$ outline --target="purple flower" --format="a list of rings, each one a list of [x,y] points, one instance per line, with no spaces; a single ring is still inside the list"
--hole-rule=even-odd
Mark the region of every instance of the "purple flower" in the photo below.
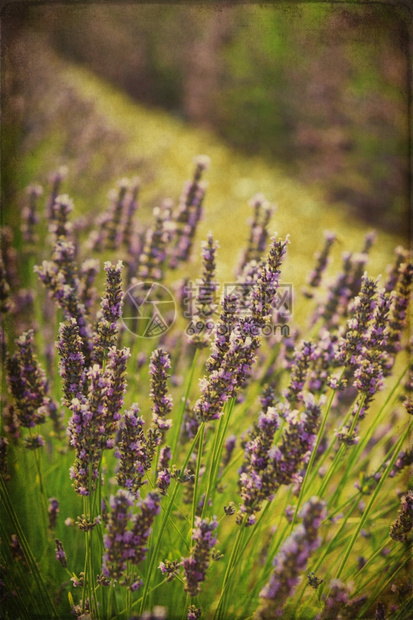
[[[68,216],[73,210],[74,206],[72,201],[67,194],[64,194],[56,197],[51,207],[51,214],[49,228],[50,232],[55,235],[56,240],[60,238],[67,239],[73,231],[73,225],[68,220]]]
[[[335,620],[340,617],[355,618],[368,597],[360,597],[356,599],[350,600],[351,593],[353,588],[352,584],[347,585],[338,579],[330,580],[330,590],[328,594],[324,599],[324,608],[321,614],[317,615],[317,620]]]
[[[180,197],[177,209],[172,218],[176,223],[175,239],[175,243],[171,253],[171,257],[169,265],[171,269],[176,269],[180,262],[184,262],[188,260],[191,253],[194,237],[200,220],[202,216],[202,205],[205,194],[206,186],[201,182],[202,174],[209,166],[209,158],[205,156],[198,156],[194,161],[195,165],[195,169],[192,181],[186,181]]]
[[[116,266],[109,262],[105,262],[104,267],[106,274],[106,291],[101,303],[101,307],[94,336],[93,359],[96,363],[102,365],[109,349],[116,344],[118,333],[118,327],[117,322],[121,317],[123,302],[122,283],[122,279],[121,275],[123,267],[122,261],[118,261]]]
[[[34,270],[38,275],[40,279],[48,290],[51,296],[62,309],[66,320],[75,319],[79,329],[79,334],[82,340],[82,350],[85,357],[86,366],[90,361],[90,356],[92,344],[91,337],[91,330],[86,318],[86,308],[79,298],[79,282],[77,266],[75,259],[76,249],[73,243],[61,237],[56,241],[51,261],[43,261],[42,266],[35,266]]]
[[[266,248],[266,244],[268,237],[268,225],[272,215],[275,210],[275,205],[271,205],[265,198],[263,194],[259,193],[252,197],[249,203],[253,210],[253,216],[250,222],[250,233],[247,246],[242,255],[242,259],[238,268],[238,274],[242,273],[247,265],[252,261],[259,261]]]
[[[61,564],[63,568],[67,568],[67,560],[65,552],[63,546],[62,542],[57,538],[55,540],[56,545],[55,554],[56,560]]]
[[[139,256],[139,261],[137,274],[139,279],[143,280],[160,281],[163,279],[163,274],[164,264],[167,256],[166,247],[172,233],[171,212],[172,204],[168,201],[164,201],[161,207],[155,207],[153,213],[155,222],[153,227],[147,229],[144,239],[142,249]]]
[[[313,361],[317,358],[318,353],[316,345],[310,341],[304,341],[300,349],[295,352],[293,361],[291,367],[291,375],[290,384],[283,394],[292,407],[293,406],[302,400],[302,393],[309,370],[310,364]]]
[[[165,350],[158,348],[152,353],[150,361],[149,370],[151,387],[150,396],[153,402],[152,408],[154,425],[158,428],[162,436],[173,422],[165,419],[170,414],[172,407],[172,397],[167,392],[166,382],[169,376],[167,371],[171,366],[169,354]]]
[[[59,341],[55,344],[60,356],[59,371],[63,381],[64,404],[69,408],[73,398],[81,398],[85,391],[85,357],[82,348],[82,341],[76,320],[72,318],[60,325],[59,334]]]
[[[14,399],[15,409],[20,425],[24,427],[31,428],[38,424],[45,422],[45,418],[48,411],[48,407],[51,401],[48,395],[48,386],[45,373],[41,367],[34,352],[33,342],[34,336],[33,330],[29,330],[16,340],[17,350],[11,357],[7,358],[7,379],[10,391]]]
[[[121,417],[121,412],[127,387],[126,376],[126,371],[127,361],[130,355],[130,350],[127,348],[120,350],[115,347],[111,347],[108,352],[108,364],[105,372],[107,381],[106,417],[105,421],[106,435],[106,447],[111,448],[114,444],[113,436],[118,427],[118,423]]]
[[[211,551],[217,541],[214,532],[218,525],[216,518],[208,519],[202,519],[199,517],[195,517],[195,525],[192,532],[192,538],[193,544],[190,556],[181,560],[184,571],[185,590],[191,596],[195,596],[201,591],[201,583],[205,581],[207,569],[208,569],[211,555]]]
[[[195,302],[195,311],[192,320],[196,323],[206,324],[205,322],[214,312],[216,308],[215,299],[215,293],[219,284],[214,280],[216,267],[215,256],[218,245],[214,240],[212,234],[209,233],[207,241],[202,243],[202,251],[203,267],[201,280],[197,282],[198,286]],[[201,332],[197,331],[189,338],[190,343],[197,347],[202,348],[208,345],[209,339],[209,335],[204,328]]]
[[[35,184],[27,187],[26,192],[28,196],[28,204],[23,208],[22,215],[22,221],[21,228],[24,242],[28,245],[33,245],[37,242],[38,238],[35,231],[35,227],[39,220],[38,213],[38,199],[43,193],[43,188],[39,185]]]
[[[273,571],[269,581],[259,594],[261,603],[256,613],[257,620],[271,620],[276,617],[282,615],[284,606],[288,598],[292,596],[311,555],[321,544],[318,532],[321,522],[326,516],[325,502],[313,496],[309,501],[305,503],[301,512],[302,524],[298,525],[282,545],[280,550],[273,562]]]
[[[408,534],[413,530],[413,492],[409,490],[406,494],[402,495],[401,500],[401,506],[398,514],[398,518],[391,524],[390,533],[391,538],[396,541],[405,542],[409,540]]]
[[[139,488],[144,484],[143,479],[146,472],[150,469],[156,449],[160,441],[159,431],[149,431],[147,439],[143,431],[144,420],[139,416],[139,407],[134,403],[131,408],[125,413],[121,423],[120,437],[115,454],[119,461],[117,477],[117,481],[119,485],[129,490],[132,494],[137,495]]]
[[[52,497],[53,498],[49,498],[48,515],[49,513],[49,527],[50,529],[54,529],[56,527],[58,514],[59,514],[59,502],[56,498]]]
[[[325,241],[323,249],[315,254],[316,264],[312,272],[307,277],[307,285],[303,290],[303,294],[308,298],[313,299],[314,293],[311,289],[317,288],[321,282],[323,274],[328,264],[330,251],[333,244],[336,239],[336,234],[327,231],[324,233]]]

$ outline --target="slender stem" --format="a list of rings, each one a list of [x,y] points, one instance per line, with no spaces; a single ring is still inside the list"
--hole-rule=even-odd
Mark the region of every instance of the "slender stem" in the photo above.
[[[312,471],[313,466],[324,431],[334,398],[337,390],[332,390],[332,392],[324,415],[322,421],[317,437],[316,443],[312,451],[311,455],[310,460],[306,469],[305,475],[301,487],[297,503],[296,509],[294,513],[291,525],[291,533],[293,529],[298,515],[302,500],[303,500],[310,471]]]
[[[3,506],[7,513],[9,519],[16,533],[34,578],[40,594],[46,607],[48,608],[50,617],[57,618],[57,614],[47,588],[40,573],[35,559],[23,531],[10,499],[7,487],[2,477],[0,475],[0,485],[2,493]]]
[[[143,613],[147,597],[152,574],[158,555],[163,533],[169,518],[180,483],[177,479],[171,495],[166,495],[169,499],[169,503],[164,514],[160,529],[157,536],[155,545],[149,565],[141,601],[141,613]],[[195,445],[198,442],[201,431],[202,425],[201,425],[190,447],[183,465],[182,468],[182,473],[184,473]]]
[[[195,351],[193,359],[191,366],[187,385],[184,397],[177,421],[175,426],[175,430],[172,442],[171,443],[171,451],[172,457],[176,462],[176,451],[183,421],[186,405],[190,391],[197,362],[199,354],[199,350],[198,347]]]
[[[401,447],[412,427],[412,423],[407,426],[405,431],[394,448],[393,452],[393,456],[385,471],[379,481],[375,490],[372,495],[368,504],[357,527],[345,552],[337,573],[337,579],[339,578],[343,571],[352,549],[366,520],[371,509],[379,493],[398,456]]]
[[[218,603],[216,610],[213,617],[213,620],[223,618],[223,610],[226,594],[226,588],[233,570],[235,568],[238,557],[238,550],[240,545],[241,539],[245,530],[243,522],[240,526],[237,535],[225,573],[220,597]]]
[[[198,450],[196,464],[196,471],[195,476],[193,497],[192,514],[192,529],[194,528],[196,512],[197,505],[197,501],[199,478],[200,468],[203,451],[203,446],[205,430],[205,422],[202,422],[200,428],[198,444]],[[208,499],[205,496],[204,506]]]

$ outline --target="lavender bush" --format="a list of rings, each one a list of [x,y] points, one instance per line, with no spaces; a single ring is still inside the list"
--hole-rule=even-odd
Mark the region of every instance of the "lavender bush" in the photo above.
[[[152,224],[139,225],[139,180],[121,179],[97,225],[89,218],[75,218],[73,201],[62,192],[63,174],[54,174],[51,189],[30,185],[19,231],[3,227],[0,284],[4,367],[0,467],[3,508],[0,593],[4,618],[158,619],[381,618],[411,618],[409,556],[413,528],[412,495],[407,476],[413,457],[410,446],[412,374],[407,326],[413,268],[408,251],[396,247],[394,263],[380,279],[368,274],[368,255],[375,236],[368,234],[362,251],[343,254],[342,268],[336,276],[329,271],[329,255],[337,237],[328,231],[303,290],[294,290],[294,313],[283,296],[283,264],[294,259],[294,240],[271,234],[272,207],[261,194],[253,198],[251,232],[221,299],[218,294],[219,240],[210,235],[201,243],[199,277],[187,277],[197,250],[196,236],[203,209],[208,158],[200,157],[176,204],[166,199],[154,210]]]

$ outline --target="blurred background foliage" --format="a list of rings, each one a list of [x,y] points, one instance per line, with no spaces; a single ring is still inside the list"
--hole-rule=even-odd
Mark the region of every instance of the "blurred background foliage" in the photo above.
[[[289,176],[319,189],[334,209],[346,206],[350,215],[397,233],[405,233],[408,227],[409,173],[409,14],[400,7],[389,4],[322,3],[226,4],[192,4],[153,5],[149,3],[70,5],[9,5],[3,12],[3,49],[9,51],[28,29],[40,35],[42,41],[67,60],[82,65],[144,105],[165,109],[176,118],[214,132],[231,146],[250,155],[257,155],[283,168]],[[19,84],[18,65],[24,62],[17,55],[14,59],[11,91],[19,98],[22,88]],[[83,111],[84,127],[78,135],[93,131]],[[23,126],[28,113],[20,111]],[[17,131],[16,115],[13,119],[13,132]],[[94,139],[99,144],[99,130]],[[28,81],[22,73],[19,80]]]

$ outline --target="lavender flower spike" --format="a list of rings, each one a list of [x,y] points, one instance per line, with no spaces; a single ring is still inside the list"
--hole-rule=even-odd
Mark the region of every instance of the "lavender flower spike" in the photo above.
[[[33,349],[33,342],[34,334],[33,330],[29,330],[16,340],[18,349],[11,357],[7,359],[7,378],[10,391],[14,399],[16,412],[20,425],[29,428],[44,422],[50,400],[48,393],[48,386],[44,370],[41,368]]]
[[[143,431],[144,420],[139,416],[139,407],[134,403],[131,408],[125,412],[121,425],[120,438],[116,450],[115,455],[119,460],[117,479],[118,484],[137,496],[140,487],[144,485],[143,478],[146,471],[150,469],[156,449],[160,441],[160,437],[158,429],[150,429],[147,440]]]
[[[283,614],[283,609],[287,599],[293,595],[294,591],[300,580],[300,576],[305,570],[310,556],[320,545],[321,541],[318,535],[318,530],[322,521],[326,515],[325,502],[313,496],[303,507],[301,514],[303,521],[283,544],[273,562],[274,570],[267,585],[262,589],[259,595],[262,602],[255,615],[255,620],[271,620]]]
[[[167,371],[171,366],[170,358],[168,352],[159,347],[152,353],[150,361],[149,372],[151,376],[151,388],[150,395],[153,402],[153,420],[155,425],[163,435],[170,427],[173,421],[164,418],[171,412],[172,406],[172,397],[167,392],[166,382],[169,376]]]
[[[115,347],[110,347],[108,354],[108,365],[106,370],[107,386],[106,415],[105,425],[106,433],[106,447],[112,448],[114,444],[113,436],[117,428],[121,416],[120,412],[123,405],[127,386],[126,377],[126,371],[127,361],[130,355],[130,350],[127,348],[120,350]]]
[[[191,596],[196,596],[201,590],[201,584],[205,579],[207,570],[209,566],[211,551],[217,541],[213,531],[218,527],[218,522],[214,516],[211,520],[196,517],[192,537],[194,544],[189,557],[182,559],[182,565],[184,569],[185,590]]]
[[[59,331],[59,340],[56,345],[60,355],[59,371],[63,381],[63,391],[64,395],[63,400],[64,404],[69,408],[73,398],[80,398],[84,392],[85,388],[85,357],[82,350],[82,341],[76,319],[72,318],[61,324]]]
[[[56,560],[61,564],[63,568],[67,568],[67,560],[65,552],[63,546],[62,542],[57,538],[55,540],[56,545],[55,554]]]
[[[118,261],[115,266],[109,262],[105,262],[104,267],[106,274],[106,291],[101,303],[101,309],[96,328],[94,337],[93,360],[97,363],[102,364],[107,352],[110,347],[115,345],[118,333],[118,329],[117,322],[121,317],[123,302],[122,285],[122,280],[121,275],[123,267],[122,261]]]
[[[390,537],[396,541],[405,542],[409,540],[408,536],[413,528],[413,492],[409,490],[406,494],[402,495],[401,501],[401,505],[397,519],[391,524]]]

